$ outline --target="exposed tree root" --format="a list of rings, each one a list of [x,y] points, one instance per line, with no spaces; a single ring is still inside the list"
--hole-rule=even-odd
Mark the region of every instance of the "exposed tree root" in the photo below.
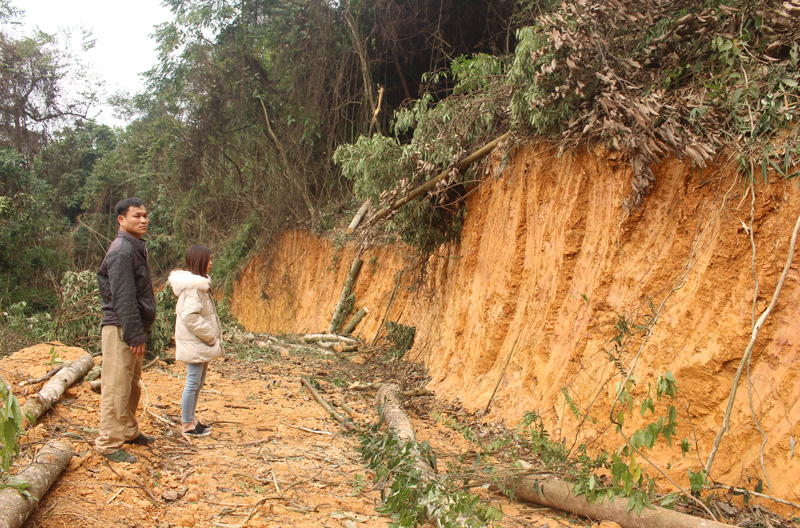
[[[713,464],[715,456],[721,441],[728,428],[730,423],[730,419],[741,375],[751,356],[759,331],[774,308],[792,263],[797,237],[800,230],[800,216],[798,216],[791,238],[786,262],[783,270],[775,289],[771,302],[761,315],[753,327],[751,338],[744,353],[734,377],[726,411],[724,417],[723,423],[714,441],[713,446],[706,463],[705,470],[707,474],[709,474]]]

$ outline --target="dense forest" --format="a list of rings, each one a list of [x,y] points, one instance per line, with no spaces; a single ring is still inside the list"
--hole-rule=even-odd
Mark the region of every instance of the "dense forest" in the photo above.
[[[160,277],[179,264],[186,245],[201,242],[215,250],[215,281],[226,286],[247,257],[282,229],[299,226],[324,233],[347,221],[366,198],[379,205],[435,174],[455,167],[468,153],[510,130],[515,138],[538,137],[561,149],[602,142],[631,164],[633,176],[625,213],[644,207],[654,179],[650,166],[669,155],[703,166],[722,155],[737,163],[745,176],[757,181],[771,169],[791,179],[800,154],[796,122],[800,114],[800,6],[789,0],[581,1],[567,4],[546,0],[301,0],[221,2],[202,0],[166,0],[174,19],[156,28],[160,59],[146,74],[147,90],[115,101],[118,111],[130,119],[125,129],[113,129],[87,118],[99,94],[68,95],[75,65],[53,36],[39,32],[19,37],[8,30],[22,15],[20,6],[1,0],[0,11],[0,340],[4,354],[38,340],[58,339],[91,349],[97,345],[95,271],[116,228],[111,208],[120,198],[134,195],[144,200],[152,217],[148,241],[154,274]],[[419,205],[401,209],[378,229],[427,253],[458,236],[465,190],[474,175],[453,169],[449,177]],[[154,331],[152,339],[168,339],[170,330]]]

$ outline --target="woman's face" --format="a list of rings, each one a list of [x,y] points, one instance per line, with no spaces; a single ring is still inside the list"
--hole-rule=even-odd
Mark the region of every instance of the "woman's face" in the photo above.
[[[211,272],[213,262],[210,256],[209,259],[206,271],[206,275]]]

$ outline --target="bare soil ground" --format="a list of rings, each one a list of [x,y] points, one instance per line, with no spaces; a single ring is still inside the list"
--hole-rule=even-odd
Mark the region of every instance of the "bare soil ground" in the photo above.
[[[375,511],[381,504],[380,491],[357,451],[358,437],[349,434],[319,406],[301,384],[301,377],[314,379],[323,397],[334,406],[345,400],[358,424],[367,425],[377,420],[373,392],[348,390],[356,382],[398,381],[403,389],[421,388],[427,378],[418,366],[390,360],[378,351],[342,357],[308,346],[270,347],[249,343],[230,346],[226,360],[213,362],[198,407],[199,418],[213,427],[211,436],[189,440],[179,432],[181,394],[186,370],[183,364],[171,362],[169,354],[144,372],[139,417],[141,431],[156,437],[155,445],[129,447],[139,460],[133,464],[111,464],[94,451],[93,444],[99,417],[99,394],[78,384],[21,440],[22,450],[16,470],[28,462],[45,438],[62,437],[71,440],[77,453],[25,526],[29,528],[82,527],[321,527],[387,527],[391,520]],[[406,407],[420,441],[428,441],[439,458],[440,468],[472,448],[455,429],[443,425],[441,417],[459,411],[452,405],[424,396],[410,399]],[[51,369],[53,352],[64,362],[79,357],[85,351],[56,344],[41,344],[0,359],[0,372],[12,385],[21,403],[33,389],[18,387],[21,380],[39,376]],[[539,527],[574,526],[577,520],[562,517],[559,513],[517,503],[480,489],[479,493],[503,509],[502,527]]]

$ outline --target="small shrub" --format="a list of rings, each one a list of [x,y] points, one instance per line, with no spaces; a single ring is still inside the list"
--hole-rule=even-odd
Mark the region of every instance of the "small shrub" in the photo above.
[[[2,445],[0,445],[0,467],[3,475],[0,481],[1,485],[6,478],[6,475],[11,466],[13,459],[19,452],[18,437],[22,431],[22,418],[19,403],[8,385],[2,380],[0,380],[0,403],[2,403],[2,407],[0,407],[0,441],[2,441]]]
[[[91,353],[98,353],[100,348],[100,334],[102,317],[101,302],[96,273],[90,269],[79,272],[68,271],[63,275],[59,291],[60,302],[54,318],[53,329],[54,338],[68,345],[81,347]]]
[[[390,343],[390,352],[393,357],[401,358],[404,354],[412,348],[414,343],[416,327],[390,321],[386,321],[387,337]]]

